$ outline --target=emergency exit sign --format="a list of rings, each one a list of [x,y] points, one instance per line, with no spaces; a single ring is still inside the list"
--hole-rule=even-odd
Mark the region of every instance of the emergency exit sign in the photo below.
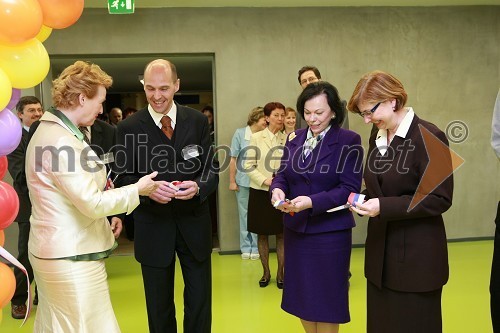
[[[135,6],[134,4],[134,0],[108,0],[108,10],[110,14],[130,14],[134,13]]]

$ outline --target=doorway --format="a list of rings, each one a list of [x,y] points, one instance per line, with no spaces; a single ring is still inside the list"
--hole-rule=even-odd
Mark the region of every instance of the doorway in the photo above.
[[[66,67],[78,60],[82,60],[97,64],[113,78],[113,85],[108,89],[104,109],[108,115],[112,108],[119,107],[122,111],[128,108],[141,109],[147,105],[141,81],[146,64],[155,59],[161,58],[166,59],[175,64],[180,81],[180,89],[173,98],[179,104],[191,107],[200,111],[206,106],[212,106],[214,110],[214,122],[217,118],[217,115],[213,89],[215,85],[215,55],[211,53],[199,53],[195,54],[111,54],[91,55],[83,54],[61,55],[51,55],[50,59],[51,69],[48,80],[43,81],[40,88],[40,97],[46,106],[51,105],[50,89],[52,79],[57,77]],[[214,249],[219,248],[219,236],[218,209],[216,192],[211,201],[211,211]],[[214,126],[214,145],[217,141],[217,134]]]

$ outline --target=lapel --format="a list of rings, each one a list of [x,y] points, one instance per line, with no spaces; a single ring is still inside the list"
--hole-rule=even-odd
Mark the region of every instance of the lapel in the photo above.
[[[169,140],[163,133],[160,128],[156,125],[150,115],[147,106],[136,113],[141,131],[137,132],[141,134],[146,133],[148,134],[148,141],[154,144],[169,144]]]
[[[194,124],[189,121],[189,117],[183,106],[177,104],[177,122],[174,131],[174,149],[177,151],[181,151],[183,143],[186,137],[190,130],[189,126]]]
[[[302,174],[307,177],[308,170],[315,169],[316,165],[331,155],[339,141],[340,131],[340,127],[332,125],[332,126],[325,136],[317,145],[309,157],[306,161],[306,164],[302,163],[302,147],[306,137],[307,133],[307,128],[304,132],[304,138],[302,138],[302,144],[300,147],[300,151],[297,155],[304,171]]]
[[[103,140],[103,136],[102,134],[103,130],[101,126],[98,122],[94,122],[94,123],[91,127],[91,143],[92,145],[96,145],[100,147],[102,147]]]
[[[262,141],[267,147],[267,148],[271,149],[272,147],[272,137],[270,136],[270,132],[267,128],[263,131],[262,132]]]
[[[417,125],[419,121],[419,119],[415,114],[414,117],[410,126],[407,133],[405,138],[402,138],[398,136],[395,136],[389,145],[388,151],[384,156],[384,158],[390,158],[391,162],[396,164],[399,157],[397,157],[401,154],[402,150],[398,147],[403,147],[405,141],[411,138],[412,134],[415,129],[418,131],[418,127]],[[378,148],[374,148],[377,149],[378,152]]]
[[[365,170],[365,174],[364,178],[367,185],[367,188],[371,188],[374,193],[370,193],[370,197],[381,197],[385,196],[381,188],[381,181],[380,177],[390,174],[386,172],[381,174],[377,174],[368,171],[371,165],[381,158],[378,152],[378,149],[374,141],[373,146],[375,151],[369,151],[369,157],[370,161],[367,160]],[[409,140],[412,136],[414,131],[418,129],[419,118],[415,114],[405,138],[402,138],[398,136],[395,136],[392,141],[386,154],[391,154],[392,159],[392,163],[398,163],[398,157],[401,152],[402,151],[397,149],[398,146],[402,146],[405,140]],[[386,157],[388,156],[384,155]]]

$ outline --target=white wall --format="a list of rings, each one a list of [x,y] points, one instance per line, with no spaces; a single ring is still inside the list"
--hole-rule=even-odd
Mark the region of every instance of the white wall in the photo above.
[[[450,147],[467,161],[455,174],[454,206],[445,215],[449,239],[492,236],[496,203],[500,196],[499,176],[500,166],[489,145],[492,110],[500,82],[500,6],[468,7],[401,7],[395,8],[373,7],[351,8],[198,8],[137,9],[134,15],[108,15],[105,9],[86,9],[77,24],[62,30],[55,30],[45,44],[50,55],[180,53],[215,53],[215,104],[217,115],[218,144],[229,144],[235,129],[245,124],[247,114],[254,106],[277,100],[292,107],[300,90],[296,77],[297,69],[306,64],[318,65],[324,78],[337,86],[343,98],[348,99],[361,75],[373,69],[387,70],[400,78],[409,93],[409,103],[420,117],[433,122],[444,130],[452,120],[461,120],[467,125],[469,133],[465,142]],[[222,251],[238,250],[238,223],[234,194],[228,191],[228,176],[226,171],[221,174],[219,190],[220,240]],[[351,128],[361,134],[366,144],[370,129],[358,117],[350,116]],[[364,243],[367,221],[360,218],[354,232],[354,243]]]

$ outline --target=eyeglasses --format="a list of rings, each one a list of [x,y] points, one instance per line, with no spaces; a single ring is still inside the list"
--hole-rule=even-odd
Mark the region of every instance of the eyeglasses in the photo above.
[[[371,116],[377,109],[382,102],[380,102],[376,104],[373,108],[368,111],[364,111],[359,113],[359,115],[363,118],[367,116]]]
[[[316,77],[308,77],[310,78],[305,78],[302,80],[300,82],[301,85],[307,85],[307,84],[319,81],[320,80]]]

